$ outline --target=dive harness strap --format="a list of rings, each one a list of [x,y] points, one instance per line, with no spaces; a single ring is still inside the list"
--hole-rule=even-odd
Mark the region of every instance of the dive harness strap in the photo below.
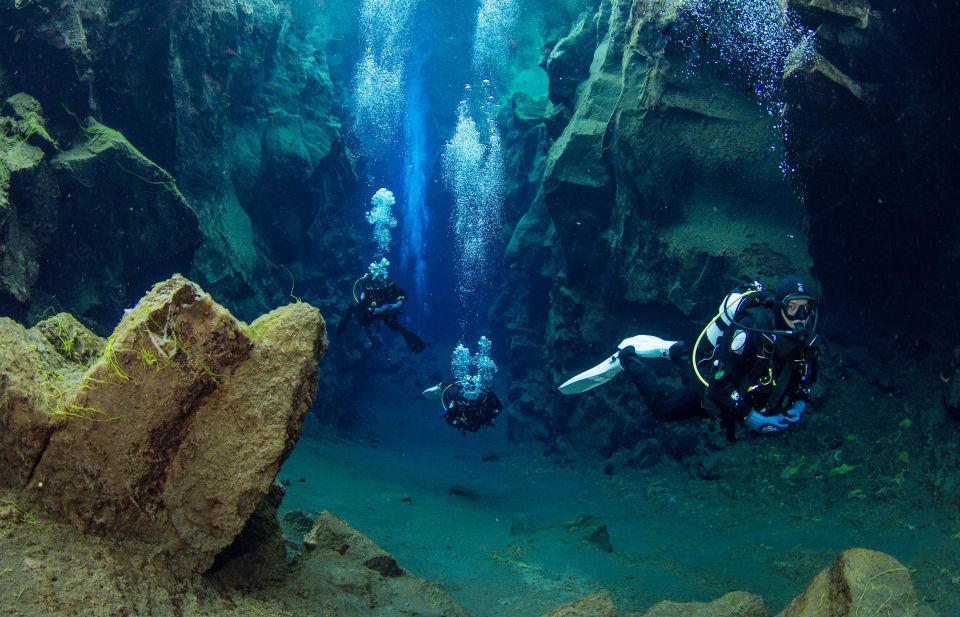
[[[783,399],[786,393],[786,389],[790,382],[789,376],[792,370],[792,362],[785,362],[783,367],[778,376],[775,387],[768,398],[766,406],[766,410],[772,410],[779,409]]]

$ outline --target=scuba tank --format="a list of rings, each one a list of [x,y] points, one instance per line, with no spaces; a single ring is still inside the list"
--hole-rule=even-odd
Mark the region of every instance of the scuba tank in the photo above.
[[[738,312],[759,304],[763,301],[765,295],[763,286],[759,281],[755,281],[751,284],[738,287],[727,294],[719,305],[717,314],[707,324],[701,332],[696,341],[691,356],[691,360],[694,373],[700,382],[705,386],[709,385],[705,378],[701,375],[698,364],[711,359],[714,351],[719,340],[729,326],[736,322]],[[697,361],[697,353],[705,335],[712,348],[706,360]]]
[[[748,298],[763,291],[762,284],[756,281],[753,284],[737,288],[729,293],[720,304],[717,315],[708,323],[705,330],[707,338],[711,344],[715,347],[720,337],[731,324],[741,307],[746,308]]]

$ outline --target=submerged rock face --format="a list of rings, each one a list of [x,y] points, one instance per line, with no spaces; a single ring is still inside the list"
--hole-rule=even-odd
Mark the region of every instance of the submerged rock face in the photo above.
[[[29,302],[32,290],[40,273],[39,256],[51,241],[58,225],[60,192],[48,165],[48,158],[57,151],[58,145],[47,131],[39,101],[23,93],[18,93],[8,98],[0,108],[0,310],[7,304]]]
[[[21,331],[20,363],[3,366],[3,421],[15,441],[31,435],[36,446],[11,456],[5,448],[3,478],[9,484],[25,486],[27,497],[53,515],[82,529],[117,539],[147,543],[180,574],[206,571],[220,551],[230,544],[267,493],[279,467],[299,436],[301,422],[317,391],[317,364],[326,351],[325,323],[316,309],[300,302],[275,310],[247,326],[235,319],[192,282],[177,276],[156,286],[125,317],[103,345],[102,353],[86,370],[58,355],[36,330]],[[21,371],[57,375],[31,390]],[[6,319],[0,333],[18,329]]]
[[[954,41],[958,20],[957,8],[932,2],[901,7],[882,3],[794,0],[789,3],[802,14],[805,25],[816,30],[817,54],[809,63],[789,67],[789,104],[785,115],[793,131],[788,147],[803,186],[810,227],[811,250],[843,329],[890,327],[915,339],[919,336],[947,339],[956,326],[952,319],[942,319],[941,307],[955,305],[960,297],[960,288],[954,283],[960,262],[957,242],[960,216],[955,206],[960,189],[956,172],[958,167],[955,71],[960,54]],[[917,301],[918,288],[938,299],[934,302]],[[863,309],[864,298],[872,298],[869,312]]]
[[[671,305],[685,313],[711,305],[736,281],[775,277],[790,271],[806,272],[811,264],[802,237],[801,208],[780,168],[781,159],[771,149],[777,137],[768,116],[752,95],[730,88],[722,71],[707,66],[685,71],[690,61],[685,46],[674,43],[679,31],[691,29],[681,1],[648,2],[605,1],[594,19],[605,35],[598,45],[595,38],[579,39],[596,50],[589,75],[580,86],[572,119],[549,151],[543,182],[544,201],[556,225],[569,286],[582,294],[611,293],[629,302],[655,302]]]
[[[790,2],[791,15],[814,33],[784,50],[785,71],[771,74],[777,105],[764,108],[760,91],[726,65],[702,57],[712,38],[682,0],[605,0],[587,20],[596,36],[583,36],[584,19],[577,21],[546,61],[551,84],[549,105],[542,117],[544,132],[554,137],[543,164],[530,162],[528,171],[542,170],[542,181],[526,212],[515,216],[505,261],[525,273],[511,278],[499,311],[511,340],[511,435],[540,437],[559,449],[571,447],[608,456],[625,448],[637,449],[628,459],[638,459],[637,438],[663,436],[663,427],[623,408],[623,391],[601,391],[602,402],[558,397],[554,386],[603,358],[623,337],[646,331],[692,343],[725,294],[736,285],[757,279],[771,286],[784,274],[798,272],[821,283],[831,326],[847,333],[881,320],[908,354],[943,345],[908,324],[956,326],[940,312],[956,296],[957,236],[956,183],[955,121],[949,112],[950,94],[939,76],[952,73],[957,53],[945,51],[955,17],[945,8],[888,9],[863,2]],[[865,317],[864,298],[878,297],[876,315]],[[937,301],[917,301],[917,286],[931,290]],[[729,3],[701,3],[702,11],[725,7]],[[568,81],[583,76],[574,89]]]
[[[326,46],[350,21],[337,2],[320,9],[315,3],[217,0],[165,1],[147,5],[122,1],[65,1],[54,6],[39,2],[11,2],[0,5],[0,21],[11,35],[0,38],[0,97],[21,91],[40,101],[50,133],[70,151],[53,177],[45,170],[53,151],[28,170],[17,167],[10,193],[16,216],[0,213],[0,237],[12,237],[0,250],[0,311],[27,321],[49,306],[68,311],[105,332],[115,323],[117,311],[137,298],[124,294],[178,271],[188,271],[243,317],[250,318],[287,297],[292,277],[321,287],[341,275],[344,290],[349,288],[343,255],[358,244],[335,206],[343,202],[357,178],[342,138],[334,87],[326,58]],[[0,140],[0,204],[7,192],[6,140]],[[90,128],[102,139],[108,130],[115,148],[93,149]],[[41,210],[45,229],[19,234]],[[57,233],[58,213],[64,237],[56,251],[44,252]],[[140,224],[134,231],[126,223],[135,218]],[[175,222],[181,233],[169,232]]]
[[[136,149],[123,135],[89,117],[82,129],[71,135],[69,148],[50,137],[39,101],[21,92],[7,99],[0,120],[0,305],[9,314],[34,317],[51,307],[65,307],[97,328],[108,330],[120,308],[134,301],[142,288],[174,271],[187,269],[201,240],[198,218],[171,175]]]
[[[115,320],[118,308],[133,302],[142,289],[174,272],[187,269],[202,239],[197,215],[170,174],[145,156],[119,132],[89,119],[72,147],[59,153],[49,162],[62,196],[56,240],[42,256],[43,269],[39,283],[44,292],[67,299],[71,310],[101,327]]]
[[[752,93],[730,87],[727,76],[711,64],[689,71],[689,47],[679,43],[681,32],[693,30],[682,1],[605,0],[594,14],[578,21],[546,61],[550,79],[583,75],[583,81],[574,89],[566,82],[551,90],[551,105],[568,108],[570,117],[544,157],[540,187],[528,210],[517,220],[505,259],[525,274],[510,279],[515,288],[503,299],[508,331],[546,334],[511,336],[512,402],[518,420],[512,434],[545,437],[548,441],[610,454],[625,445],[623,437],[637,431],[637,417],[612,418],[606,405],[590,410],[578,400],[558,398],[553,385],[591,365],[585,354],[598,359],[628,333],[647,331],[655,321],[659,328],[677,327],[671,338],[694,337],[687,318],[709,320],[722,297],[736,285],[758,278],[771,286],[785,273],[810,271],[801,205],[781,170],[783,152],[772,147],[778,137],[772,121]],[[543,115],[544,127],[556,123],[558,116],[549,109]],[[542,360],[530,352],[545,347]],[[644,426],[643,432],[654,435],[658,429]]]

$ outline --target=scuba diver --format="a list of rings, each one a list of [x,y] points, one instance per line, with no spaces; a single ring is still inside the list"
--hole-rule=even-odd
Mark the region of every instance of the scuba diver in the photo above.
[[[616,365],[627,372],[655,419],[662,421],[677,421],[695,417],[719,419],[729,441],[734,439],[736,422],[741,421],[752,430],[764,434],[785,431],[798,423],[809,409],[809,394],[817,375],[819,311],[818,299],[798,275],[783,277],[771,294],[758,283],[731,293],[724,300],[717,315],[702,331],[691,355],[683,343],[643,336],[623,341],[620,350],[604,363],[564,383],[571,393],[589,388],[583,375],[593,372],[592,380],[603,366],[602,383],[617,373],[610,366],[616,357]],[[682,388],[666,392],[642,357],[668,357],[679,366]],[[697,350],[705,335],[714,346],[710,355],[697,361]],[[634,340],[648,344],[633,345]]]
[[[458,430],[465,436],[466,431],[476,432],[483,427],[494,427],[494,421],[503,409],[503,405],[495,393],[487,387],[476,384],[474,380],[467,379],[463,381],[442,382],[424,391],[422,395],[429,399],[439,399],[444,409],[443,415],[448,425]]]
[[[486,337],[481,336],[478,342],[478,352],[471,356],[469,349],[461,344],[454,349],[452,356],[452,369],[454,380],[442,382],[421,392],[426,399],[439,399],[444,410],[442,415],[450,426],[460,431],[463,436],[469,431],[476,432],[481,428],[494,426],[494,421],[503,409],[503,405],[489,385],[497,368],[490,355],[492,344]]]
[[[391,330],[400,332],[409,348],[417,354],[425,350],[426,345],[420,337],[400,324],[399,319],[401,308],[406,300],[406,293],[390,279],[387,273],[388,260],[384,258],[377,262],[371,263],[367,272],[354,283],[353,290],[354,303],[348,306],[342,314],[337,326],[337,333],[342,334],[353,317],[360,326],[368,327],[376,321],[381,321]]]

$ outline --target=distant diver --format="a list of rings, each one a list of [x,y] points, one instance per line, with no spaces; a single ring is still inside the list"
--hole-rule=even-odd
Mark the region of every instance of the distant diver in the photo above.
[[[736,289],[725,297],[717,314],[702,331],[691,354],[683,343],[642,336],[624,340],[617,352],[603,363],[570,379],[559,388],[568,394],[586,391],[609,380],[622,370],[627,372],[656,420],[671,422],[697,417],[719,419],[729,440],[734,439],[736,422],[740,421],[758,433],[775,433],[787,430],[799,422],[810,408],[809,395],[817,375],[820,315],[818,298],[800,276],[790,275],[783,278],[771,294],[759,283]],[[669,393],[663,389],[649,365],[642,361],[642,357],[667,357],[678,365],[683,386]],[[699,347],[705,336],[714,347],[697,360]]]
[[[454,350],[452,356],[452,369],[454,380],[442,382],[422,392],[422,396],[432,400],[439,399],[444,410],[443,415],[448,425],[465,435],[467,431],[476,432],[482,428],[494,426],[494,421],[502,411],[503,405],[491,388],[492,377],[498,368],[490,356],[491,342],[485,337],[480,337],[478,344],[479,351],[471,356],[469,349],[460,344]]]
[[[502,403],[494,392],[485,386],[477,386],[469,380],[464,381],[442,382],[424,391],[422,395],[429,399],[439,399],[444,409],[443,415],[448,425],[465,435],[467,431],[476,432],[485,427],[492,427],[503,408]]]
[[[354,317],[361,327],[368,327],[378,320],[383,322],[390,330],[400,332],[409,348],[415,353],[422,353],[427,346],[422,339],[399,322],[399,316],[403,305],[406,301],[406,292],[390,279],[387,272],[388,260],[382,259],[378,262],[371,263],[367,272],[353,284],[353,303],[344,310],[337,325],[337,333],[341,335]]]

